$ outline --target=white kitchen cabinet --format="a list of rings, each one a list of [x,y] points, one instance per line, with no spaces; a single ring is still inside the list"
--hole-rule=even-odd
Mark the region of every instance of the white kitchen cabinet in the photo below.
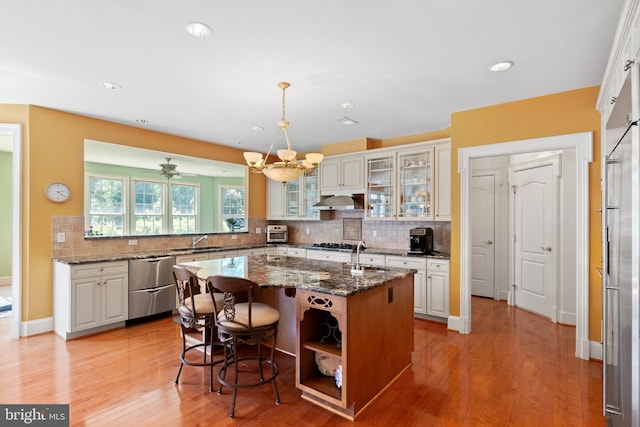
[[[397,154],[398,170],[398,218],[412,220],[434,220],[433,214],[434,150],[434,146],[421,146],[408,149],[399,150]]]
[[[352,253],[350,252],[333,251],[327,250],[318,250],[308,249],[306,252],[306,259],[329,261],[346,263],[350,263],[352,260]]]
[[[440,259],[428,259],[427,266],[427,277],[426,286],[427,307],[426,314],[432,316],[444,318],[448,318],[449,314],[449,261]]]
[[[255,248],[239,249],[237,251],[237,255],[240,256],[265,255],[265,250],[264,246],[259,248]]]
[[[217,251],[209,252],[209,258],[207,259],[218,259],[234,257],[238,256],[238,251],[236,250],[227,250],[223,251]]]
[[[374,266],[385,266],[385,255],[379,254],[375,254],[361,253],[359,258],[359,262],[361,265]],[[352,253],[352,263],[358,262],[358,258],[356,253]]]
[[[207,252],[201,252],[199,253],[195,253],[183,255],[176,255],[175,260],[176,264],[179,264],[189,262],[199,261],[211,259],[209,257],[209,253]]]
[[[381,219],[396,219],[396,157],[395,152],[386,152],[375,155],[366,157],[366,169],[367,183],[365,197],[365,218]]]
[[[427,286],[426,282],[427,270],[427,259],[422,257],[414,257],[396,256],[386,255],[386,266],[391,267],[395,267],[416,269],[417,271],[414,276],[414,313],[423,315],[427,315]]]
[[[436,185],[435,194],[434,219],[437,221],[451,221],[451,143],[443,143],[435,146],[435,181]]]
[[[303,175],[296,180],[283,184],[277,181],[269,180],[267,191],[267,219],[272,220],[282,219],[293,220],[319,220],[319,210],[313,206],[320,200],[319,177],[319,169],[316,168],[312,171]]]
[[[279,182],[273,180],[267,179],[267,220],[275,220],[284,219],[285,215],[285,206],[284,202],[285,198],[285,185]]]
[[[123,261],[111,262],[79,264],[68,264],[54,261],[54,331],[65,340],[76,337],[117,327],[123,326],[128,317],[128,261]]]
[[[286,256],[287,254],[287,247],[285,246],[269,246],[265,248],[265,253],[268,255],[279,255]]]
[[[287,250],[287,256],[295,257],[306,258],[307,254],[307,250],[305,248],[293,247],[288,247]]]
[[[321,195],[341,195],[364,194],[365,190],[364,157],[362,153],[357,155],[348,155],[328,156],[320,163],[321,171],[320,177],[321,183]]]

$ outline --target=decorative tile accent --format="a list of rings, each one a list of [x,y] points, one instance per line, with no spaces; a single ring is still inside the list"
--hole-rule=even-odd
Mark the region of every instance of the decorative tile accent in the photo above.
[[[354,240],[358,241],[362,240],[362,218],[343,218],[343,240]]]

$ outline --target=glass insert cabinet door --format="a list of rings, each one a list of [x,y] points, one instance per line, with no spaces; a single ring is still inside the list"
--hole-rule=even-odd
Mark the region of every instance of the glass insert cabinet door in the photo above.
[[[395,203],[395,181],[396,173],[395,164],[396,158],[394,154],[381,157],[372,157],[367,159],[367,184],[366,207],[365,214],[367,218],[388,219],[394,219],[396,214]]]
[[[399,208],[398,217],[410,219],[433,219],[433,208],[432,210],[433,190],[432,186],[433,180],[433,159],[434,151],[432,147],[417,151],[398,152],[398,159],[399,181]]]
[[[285,212],[285,216],[294,217],[300,216],[300,207],[299,203],[300,197],[300,180],[298,179],[286,183],[286,189]]]
[[[307,173],[302,176],[303,186],[303,209],[302,216],[309,218],[314,218],[319,216],[319,212],[318,208],[313,206],[320,200],[319,175],[319,168],[314,168],[313,170]]]

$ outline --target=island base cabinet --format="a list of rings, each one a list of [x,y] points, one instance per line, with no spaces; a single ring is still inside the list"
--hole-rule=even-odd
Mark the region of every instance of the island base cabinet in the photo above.
[[[297,333],[296,386],[301,389],[303,398],[351,420],[355,419],[357,415],[410,365],[413,348],[413,276],[408,276],[348,297],[339,297],[332,295],[299,290],[296,297]],[[322,374],[316,362],[316,355],[335,360],[339,358],[342,374],[341,388],[337,386],[334,376]]]

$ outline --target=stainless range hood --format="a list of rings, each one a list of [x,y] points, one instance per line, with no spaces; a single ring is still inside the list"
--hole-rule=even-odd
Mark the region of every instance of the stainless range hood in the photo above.
[[[313,206],[323,210],[338,210],[359,209],[363,209],[363,195],[355,195],[351,196],[341,195],[336,196],[331,196],[323,199],[319,202]]]

